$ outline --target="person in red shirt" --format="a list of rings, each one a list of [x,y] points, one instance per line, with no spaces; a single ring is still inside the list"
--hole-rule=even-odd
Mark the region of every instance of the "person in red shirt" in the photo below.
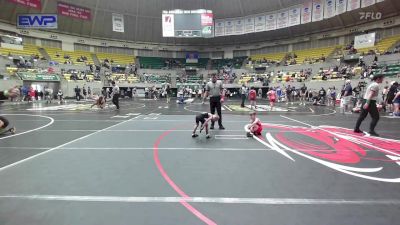
[[[250,89],[249,94],[250,106],[252,110],[254,106],[255,110],[257,108],[256,103],[256,99],[257,95],[256,91],[254,87],[251,87],[251,91]]]
[[[257,116],[256,112],[251,112],[250,115],[250,125],[248,125],[248,128],[249,132],[247,134],[248,137],[252,137],[254,135],[258,136],[262,135],[262,131],[263,129],[262,124],[260,119],[255,116]]]
[[[273,111],[273,108],[275,104],[277,96],[276,95],[276,90],[275,92],[274,88],[273,88],[267,92],[267,95],[269,99],[270,105],[270,110]]]
[[[28,103],[30,99],[31,102],[32,101],[34,101],[36,96],[35,89],[32,87],[31,86],[29,93],[29,98]]]

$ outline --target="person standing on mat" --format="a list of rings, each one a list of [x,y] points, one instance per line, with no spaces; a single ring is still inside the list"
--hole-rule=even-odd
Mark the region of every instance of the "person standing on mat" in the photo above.
[[[343,92],[342,99],[343,105],[342,103],[344,110],[343,108],[343,113],[348,113],[349,109],[349,106],[352,100],[353,90],[352,85],[351,87],[351,82],[350,80],[346,80],[346,83]]]
[[[116,85],[115,81],[112,81],[112,100],[113,104],[117,107],[117,110],[120,109],[119,103],[120,91],[119,87]]]
[[[74,89],[76,96],[76,100],[79,101],[80,101],[81,97],[81,90],[77,85],[75,89]]]
[[[222,124],[222,115],[221,110],[222,104],[224,101],[225,92],[222,81],[218,80],[217,78],[217,74],[213,74],[212,76],[212,80],[206,84],[206,92],[205,96],[208,97],[209,95],[210,99],[210,108],[211,114],[215,114],[216,110],[219,117],[218,123],[219,125],[219,129],[223,130],[225,129],[223,125]],[[210,129],[214,129],[214,127],[215,121],[211,121],[211,125]]]
[[[366,92],[364,96],[360,115],[357,121],[354,131],[356,133],[362,133],[361,129],[360,131],[360,126],[364,119],[367,117],[368,113],[372,116],[372,120],[370,124],[370,135],[375,136],[380,136],[375,132],[375,128],[379,120],[379,114],[376,103],[378,95],[379,95],[379,84],[383,83],[384,75],[380,74],[376,74],[378,75],[374,75],[372,79],[372,83],[368,86]]]
[[[246,95],[247,89],[245,85],[246,84],[242,84],[241,91],[241,107],[244,108],[245,106],[245,101],[247,97]]]

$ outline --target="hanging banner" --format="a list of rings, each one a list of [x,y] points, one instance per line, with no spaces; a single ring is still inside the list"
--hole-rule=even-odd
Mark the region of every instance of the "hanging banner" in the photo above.
[[[332,17],[336,15],[336,6],[335,8],[336,3],[335,0],[323,0],[325,1],[324,7],[325,5],[324,12],[324,18],[327,19]]]
[[[313,0],[313,5],[312,18],[312,22],[319,21],[321,21],[323,18],[323,7],[322,0]]]
[[[289,17],[288,11],[285,11],[277,13],[277,29],[285,28],[288,27]]]
[[[376,33],[368,33],[370,34],[365,34],[357,36],[355,36],[354,43],[354,47],[358,49],[364,48],[368,48],[376,46],[375,45],[376,37]]]
[[[247,17],[245,20],[244,29],[244,33],[251,33],[255,32],[254,27],[254,17]]]
[[[45,29],[57,29],[58,27],[58,15],[56,14],[18,14],[17,17],[17,28],[22,29],[40,29],[38,28]]]
[[[162,23],[163,37],[174,37],[175,35],[174,18],[174,14],[162,14]]]
[[[119,32],[124,33],[124,16],[120,14],[117,14],[113,13],[112,16],[113,31],[115,32]]]
[[[225,23],[225,35],[233,35],[234,33],[234,24],[232,20],[226,20]]]
[[[310,23],[312,19],[312,1],[308,1],[304,3],[303,4],[301,15],[301,24],[303,24]]]
[[[41,0],[7,0],[12,3],[21,5],[26,7],[33,8],[39,10],[41,10]]]
[[[215,23],[215,35],[216,37],[223,36],[224,36],[225,32],[224,28],[225,22],[224,20],[216,20]]]
[[[255,19],[255,32],[261,32],[266,30],[266,20],[265,16],[257,16]]]
[[[360,8],[360,0],[348,0],[347,9],[347,11],[350,11]]]
[[[202,14],[201,15],[201,25],[204,26],[212,26],[213,24],[213,13],[204,13]]]
[[[347,4],[347,0],[336,0],[336,15],[338,15],[346,12]]]
[[[244,33],[244,20],[242,19],[238,19],[234,21],[234,34],[236,35],[240,35]]]
[[[374,0],[361,0],[361,6],[362,8],[370,6],[376,3],[376,1]]]
[[[18,73],[18,75],[22,80],[27,81],[60,81],[60,77],[58,75],[52,74],[42,74],[38,73],[24,72],[20,72],[22,73]]]
[[[301,9],[296,7],[297,8],[293,8],[289,9],[289,25],[287,26],[292,26],[299,25],[301,22]]]
[[[266,15],[266,25],[265,27],[266,31],[275,30],[277,29],[277,14],[268,14],[270,15]]]
[[[67,3],[62,2],[58,2],[57,5],[58,14],[64,16],[85,20],[91,20],[91,10],[88,8],[86,8],[74,5]]]

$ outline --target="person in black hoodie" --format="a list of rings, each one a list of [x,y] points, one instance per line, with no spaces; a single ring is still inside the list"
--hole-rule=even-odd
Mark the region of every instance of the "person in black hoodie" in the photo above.
[[[76,100],[79,101],[80,101],[81,94],[81,90],[77,85],[75,89],[74,89],[76,96]]]

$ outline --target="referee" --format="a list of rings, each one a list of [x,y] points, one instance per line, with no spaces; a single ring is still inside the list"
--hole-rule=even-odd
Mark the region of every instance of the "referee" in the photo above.
[[[113,103],[117,108],[118,111],[120,108],[119,104],[120,90],[118,86],[116,85],[115,81],[112,81],[112,87],[113,85],[112,92],[112,101]]]
[[[222,104],[224,101],[225,92],[222,81],[218,80],[217,79],[217,74],[213,74],[212,77],[212,81],[208,82],[206,86],[206,89],[205,98],[209,96],[210,98],[210,110],[211,114],[215,114],[216,109],[219,116],[218,125],[219,123],[219,129],[223,130],[225,129],[223,125],[222,124],[222,117],[221,108]],[[212,120],[210,129],[214,129],[214,120],[213,122]]]
[[[363,121],[367,116],[369,114],[371,115],[372,121],[371,119],[369,134],[372,136],[380,136],[375,132],[375,128],[379,120],[380,116],[379,117],[379,112],[376,105],[380,87],[379,85],[383,82],[384,78],[384,74],[377,74],[372,77],[372,82],[367,88],[365,95],[364,94],[363,104],[361,108],[361,112],[357,121],[354,131],[356,133],[364,133],[360,130],[360,126]]]

